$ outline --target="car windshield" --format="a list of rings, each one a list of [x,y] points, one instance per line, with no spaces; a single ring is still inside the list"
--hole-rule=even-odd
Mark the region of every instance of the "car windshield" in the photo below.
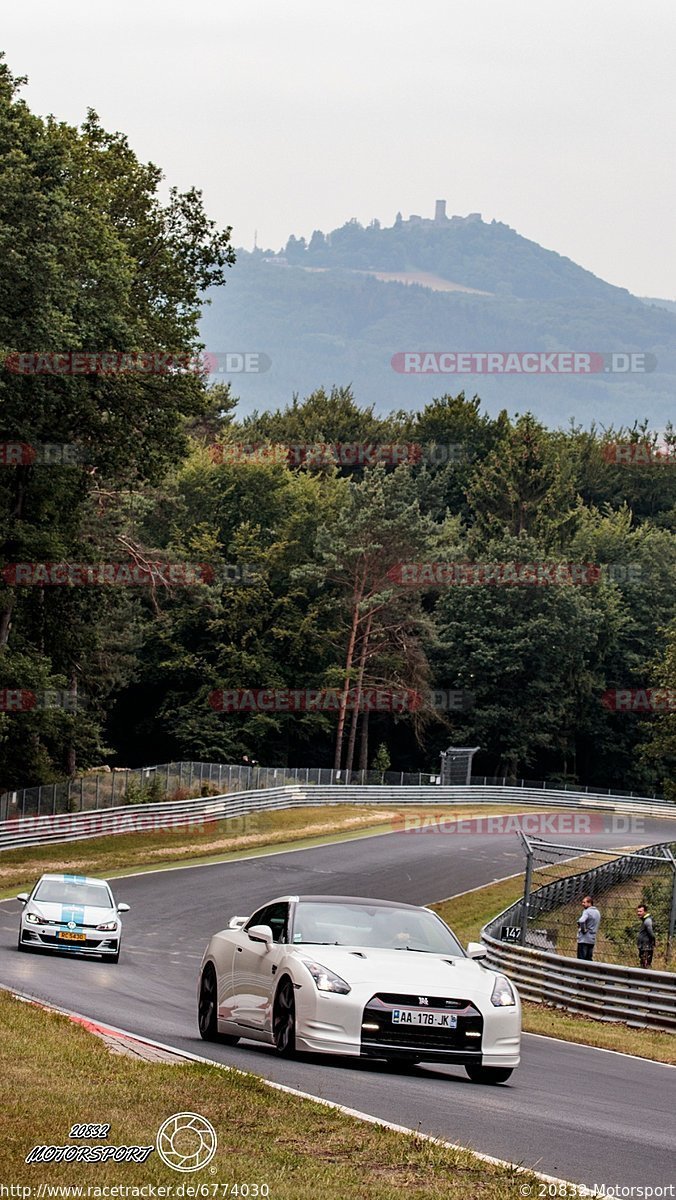
[[[43,880],[39,883],[33,898],[40,902],[82,906],[112,908],[112,900],[108,888],[104,885],[58,880]]]
[[[324,903],[307,901],[296,904],[293,925],[292,940],[293,944],[333,944],[441,954],[464,957],[464,951],[447,926],[430,911],[364,904]]]

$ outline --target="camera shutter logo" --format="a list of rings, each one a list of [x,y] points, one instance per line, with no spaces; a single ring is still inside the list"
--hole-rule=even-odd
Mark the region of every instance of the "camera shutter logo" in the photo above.
[[[217,1136],[213,1125],[204,1117],[196,1113],[184,1112],[169,1117],[161,1126],[157,1133],[156,1146],[159,1155],[163,1162],[172,1169],[182,1172],[190,1172],[202,1169],[212,1160],[217,1148]]]

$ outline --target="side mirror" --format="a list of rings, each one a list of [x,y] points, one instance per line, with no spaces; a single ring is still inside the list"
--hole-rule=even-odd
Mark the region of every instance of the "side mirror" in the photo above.
[[[117,905],[117,912],[121,914],[125,913],[130,911],[130,906],[125,903],[121,903]]]
[[[256,925],[247,930],[247,932],[250,939],[257,942],[261,942],[269,946],[273,944],[273,936],[272,929],[267,925]]]
[[[22,892],[17,895],[16,898],[22,905],[26,904],[29,898],[29,893]]]
[[[473,942],[469,942],[467,946],[467,953],[470,958],[476,960],[486,959],[488,952],[486,946],[481,943]]]
[[[246,923],[248,919],[247,917],[233,916],[229,922],[228,927],[230,929],[236,930],[237,929],[242,929]]]

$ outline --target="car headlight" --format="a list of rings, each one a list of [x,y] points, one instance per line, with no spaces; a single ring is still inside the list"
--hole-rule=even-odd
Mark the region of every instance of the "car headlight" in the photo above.
[[[496,1007],[513,1006],[517,1003],[512,986],[506,977],[502,975],[498,975],[495,980],[490,1002]]]
[[[343,994],[348,994],[351,989],[347,982],[335,973],[322,965],[310,960],[303,960],[313,979],[318,990],[325,992],[329,992]]]
[[[42,925],[46,925],[50,923],[48,919],[43,918],[32,912],[25,913],[25,916],[27,923]]]
[[[100,924],[96,926],[97,931],[113,931],[117,929],[117,922],[114,920],[104,923]]]

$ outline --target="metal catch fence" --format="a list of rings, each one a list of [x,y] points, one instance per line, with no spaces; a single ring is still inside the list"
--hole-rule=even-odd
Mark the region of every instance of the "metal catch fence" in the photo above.
[[[555,1005],[570,1011],[643,1027],[676,1030],[676,972],[643,968],[622,962],[599,961],[612,943],[609,938],[596,947],[594,961],[582,961],[560,952],[556,914],[564,914],[567,925],[574,925],[580,908],[573,915],[566,906],[579,905],[583,896],[610,897],[615,889],[623,889],[629,883],[637,885],[636,895],[642,894],[648,880],[657,874],[665,886],[665,908],[661,931],[664,950],[660,961],[667,965],[676,919],[676,863],[673,858],[674,843],[660,843],[594,866],[587,866],[543,883],[538,878],[538,867],[526,881],[524,898],[503,911],[486,925],[481,933],[492,966],[505,972],[518,986],[523,998]],[[560,856],[575,849],[580,856],[580,848],[555,846]],[[631,920],[631,905],[624,896],[625,920]],[[620,956],[628,951],[628,943],[619,949]],[[636,927],[627,929],[635,940]],[[573,951],[570,942],[564,949]]]
[[[0,822],[11,818],[72,813],[113,808],[124,804],[196,797],[206,793],[219,794],[298,784],[325,786],[374,786],[407,787],[440,786],[440,775],[425,772],[335,771],[329,768],[309,767],[273,767],[256,765],[185,761],[128,769],[93,770],[81,776],[52,783],[0,793]],[[655,793],[640,795],[634,792],[586,787],[575,784],[476,775],[471,778],[470,785],[476,787],[508,787],[551,792],[616,797],[659,802],[661,798]]]

